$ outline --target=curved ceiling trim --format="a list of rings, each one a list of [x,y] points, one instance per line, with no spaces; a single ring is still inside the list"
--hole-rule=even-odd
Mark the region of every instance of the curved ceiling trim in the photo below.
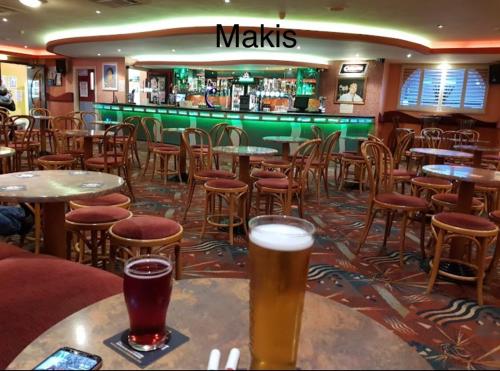
[[[203,62],[184,61],[180,60],[175,62],[171,61],[138,61],[133,64],[134,67],[163,66],[197,66],[201,67],[208,66],[225,66],[246,64],[265,65],[273,64],[272,65],[291,67],[306,67],[315,68],[328,69],[330,65],[318,64],[314,63],[300,62],[276,59],[272,60],[250,59],[237,59],[233,60],[227,60]]]

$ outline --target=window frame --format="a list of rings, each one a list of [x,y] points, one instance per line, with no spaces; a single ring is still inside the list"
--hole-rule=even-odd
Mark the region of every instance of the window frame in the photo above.
[[[444,113],[463,113],[484,114],[486,110],[490,85],[489,82],[489,64],[449,64],[449,69],[460,68],[465,68],[464,78],[461,95],[461,108],[455,108],[438,105],[438,107],[421,106],[423,84],[425,73],[425,69],[430,68],[438,68],[440,63],[435,64],[403,64],[400,73],[400,77],[397,100],[398,100],[397,105],[398,110],[423,112]],[[486,70],[485,81],[485,92],[483,108],[479,109],[464,108],[463,106],[466,93],[468,76],[471,69],[482,70]],[[404,83],[403,79],[405,74],[405,69],[421,69],[417,100],[417,105],[407,106],[401,106],[401,93]],[[442,104],[444,88],[444,85],[440,85],[439,100]]]

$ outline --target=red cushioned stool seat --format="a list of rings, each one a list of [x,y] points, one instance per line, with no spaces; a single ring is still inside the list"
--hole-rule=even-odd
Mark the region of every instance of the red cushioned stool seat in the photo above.
[[[286,178],[282,178],[284,179],[263,179],[259,180],[255,183],[257,187],[271,188],[276,189],[288,189],[289,184],[289,180]],[[300,184],[295,181],[293,181],[292,188],[298,188]]]
[[[111,206],[97,206],[93,207],[89,207],[77,209],[70,212],[66,214],[66,220],[69,222],[81,224],[98,224],[111,223],[119,221],[128,218],[132,215],[131,212],[122,208]]]
[[[496,210],[489,213],[489,218],[494,222],[500,224],[500,210]]]
[[[383,193],[375,196],[375,200],[382,203],[398,207],[404,207],[417,208],[424,209],[428,207],[427,202],[423,199],[414,196],[406,195],[395,193]]]
[[[485,218],[469,214],[460,213],[454,212],[443,212],[432,216],[437,221],[449,225],[453,227],[471,230],[482,231],[491,231],[497,228],[495,224]]]
[[[167,238],[175,235],[182,230],[181,226],[175,221],[161,217],[151,216],[138,216],[116,223],[111,229],[113,234],[122,238],[134,240],[155,240]]]
[[[356,154],[352,153],[343,153],[342,158],[343,159],[351,160],[364,161],[364,157],[361,155]]]
[[[438,186],[450,186],[453,184],[448,180],[444,179],[435,177],[427,177],[423,176],[425,177],[416,177],[412,179],[413,182],[421,184],[426,184]]]
[[[95,206],[114,206],[126,204],[130,202],[130,198],[122,194],[118,193],[114,193],[94,198],[85,199],[77,200],[71,202],[80,206],[88,207]]]
[[[393,176],[398,177],[414,177],[418,174],[417,173],[416,171],[410,171],[403,169],[394,169],[393,172]]]
[[[247,184],[241,181],[234,179],[213,179],[215,180],[210,180],[206,182],[206,186],[212,188],[229,189],[242,188],[246,186],[247,186]]]
[[[84,162],[89,165],[104,166],[104,161],[105,161],[104,157],[96,157],[88,159]],[[113,165],[121,163],[123,159],[122,157],[116,157],[110,156],[106,158],[108,166],[109,165]]]
[[[453,206],[457,205],[458,203],[458,194],[446,193],[440,193],[432,196],[432,199],[438,201],[445,203],[447,203]],[[478,198],[473,198],[472,206],[479,207],[483,204],[482,203]]]
[[[221,170],[205,170],[196,173],[196,176],[206,178],[217,178],[234,179],[236,175],[232,173],[227,171]]]
[[[287,177],[284,173],[276,171],[271,171],[259,170],[261,171],[256,171],[251,174],[253,176],[251,177],[260,178],[285,178]]]

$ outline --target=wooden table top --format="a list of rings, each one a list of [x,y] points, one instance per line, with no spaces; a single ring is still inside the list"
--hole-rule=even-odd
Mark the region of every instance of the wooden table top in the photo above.
[[[423,171],[434,176],[452,180],[462,181],[481,184],[481,185],[500,188],[500,171],[488,170],[489,169],[476,168],[464,166],[446,165],[427,165],[423,167]]]
[[[281,143],[302,143],[307,141],[309,139],[300,137],[284,136],[267,136],[262,138],[265,142],[266,141]]]
[[[0,175],[0,200],[12,202],[37,202],[41,203],[56,202],[62,202],[74,199],[89,198],[114,192],[122,188],[124,181],[121,177],[106,173],[85,171],[69,170],[47,170],[43,171],[23,172]]]
[[[216,153],[231,154],[241,156],[260,156],[273,155],[279,153],[276,149],[264,147],[246,146],[218,146],[213,148],[213,151]]]
[[[0,158],[8,158],[14,156],[16,152],[13,148],[5,147],[0,147]]]
[[[65,130],[67,131],[63,131],[64,135],[68,136],[85,137],[104,137],[105,135],[105,131],[99,130]]]
[[[440,149],[430,148],[411,148],[409,152],[414,153],[426,155],[430,155],[440,157],[444,157],[465,158],[473,158],[473,155],[470,153],[451,150]]]
[[[468,139],[465,141],[472,143],[480,143],[485,144],[490,142],[488,140],[474,139]],[[463,141],[462,139],[452,138],[441,138],[444,140],[458,142]],[[427,137],[420,135],[416,135],[418,136],[414,136],[414,139],[421,140],[425,139]],[[433,137],[435,138],[436,136],[430,136],[428,137]],[[437,136],[438,139],[440,137],[438,136]]]
[[[500,147],[495,147],[480,145],[455,145],[454,148],[460,151],[464,151],[483,152],[496,152],[496,153],[500,152]]]
[[[249,340],[249,281],[233,279],[194,279],[175,282],[167,318],[167,324],[190,338],[189,341],[152,364],[146,369],[206,369],[210,351],[214,348],[221,350],[224,363],[232,347],[240,348],[241,354],[239,369],[248,369],[250,363]],[[307,293],[305,303],[297,366],[304,369],[431,369],[430,365],[416,351],[396,335],[365,315],[338,303],[315,294]],[[136,366],[103,345],[103,341],[127,329],[129,322],[123,295],[117,295],[94,304],[72,315],[50,329],[32,343],[9,365],[9,369],[31,369],[54,351],[63,346],[68,346],[101,356],[103,360],[103,369],[137,369]]]

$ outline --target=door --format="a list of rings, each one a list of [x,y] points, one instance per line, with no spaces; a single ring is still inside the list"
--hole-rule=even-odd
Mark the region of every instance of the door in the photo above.
[[[79,110],[83,112],[90,112],[94,111],[95,95],[95,70],[91,69],[82,69],[78,71],[78,82],[77,89],[79,100]]]

